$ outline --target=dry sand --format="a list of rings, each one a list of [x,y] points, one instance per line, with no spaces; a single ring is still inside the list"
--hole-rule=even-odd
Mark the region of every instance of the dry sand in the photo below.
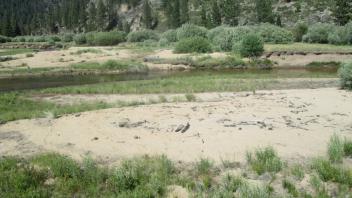
[[[221,99],[211,102],[170,103],[101,110],[66,116],[56,119],[49,118],[15,121],[0,126],[0,155],[27,155],[47,151],[54,151],[72,156],[78,160],[88,154],[109,164],[116,162],[123,158],[147,154],[151,155],[160,154],[165,154],[172,159],[188,162],[194,161],[202,157],[207,157],[215,160],[228,159],[243,161],[246,151],[257,147],[270,145],[274,146],[283,158],[296,160],[325,154],[328,140],[334,132],[352,138],[352,92],[330,88],[321,89],[262,91],[255,93],[227,93]],[[179,127],[180,131],[176,132]]]

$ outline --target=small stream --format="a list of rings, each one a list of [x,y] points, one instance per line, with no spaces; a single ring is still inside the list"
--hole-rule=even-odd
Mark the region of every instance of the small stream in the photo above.
[[[243,70],[202,70],[180,71],[152,71],[144,73],[137,73],[109,74],[72,75],[48,76],[20,77],[0,78],[0,92],[15,91],[56,87],[93,84],[109,82],[141,80],[145,80],[159,78],[182,77],[193,77],[200,76],[200,77],[216,75],[229,75],[234,78],[252,78],[261,78],[266,76],[272,78],[294,78],[336,77],[336,70],[308,70],[304,68],[286,69],[259,70],[257,69]]]

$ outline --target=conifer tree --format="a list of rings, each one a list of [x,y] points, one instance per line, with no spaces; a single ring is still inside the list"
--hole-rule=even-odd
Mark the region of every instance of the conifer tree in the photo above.
[[[143,24],[146,29],[151,29],[152,27],[152,12],[149,0],[144,0],[143,7],[143,14],[142,18]]]
[[[223,3],[224,22],[224,23],[231,26],[237,26],[239,22],[240,10],[240,1],[238,0],[224,0]]]
[[[97,6],[97,28],[100,30],[104,30],[106,25],[105,26],[106,21],[106,17],[107,17],[106,13],[107,9],[103,1],[104,0],[99,0]]]
[[[274,23],[274,17],[272,5],[272,0],[255,0],[255,6],[257,17],[257,21],[260,23]]]
[[[352,4],[351,0],[335,0],[336,3],[334,11],[334,15],[336,19],[336,21],[339,25],[343,25],[347,24],[351,19],[352,21]]]
[[[213,0],[212,2],[211,9],[212,22],[212,26],[215,27],[221,25],[222,22],[220,10],[218,3],[218,1],[217,0]]]

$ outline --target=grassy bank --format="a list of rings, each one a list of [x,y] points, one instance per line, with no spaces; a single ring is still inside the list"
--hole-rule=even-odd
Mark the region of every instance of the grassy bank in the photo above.
[[[263,71],[259,73],[249,71],[236,73],[228,72],[219,73],[215,72],[206,72],[182,74],[170,77],[152,79],[150,80],[139,80],[104,83],[90,85],[53,88],[45,89],[38,92],[43,93],[70,94],[113,94],[136,94],[159,93],[189,93],[212,92],[243,91],[250,91],[264,89],[271,89],[290,88],[288,84],[280,84],[280,79],[291,78],[307,78],[307,82],[311,78],[333,78],[337,77],[336,73],[326,73],[298,71],[287,72],[283,71],[273,72],[267,71]],[[310,86],[308,85],[301,85],[302,88]]]
[[[284,52],[282,51],[289,52],[296,52],[315,53],[352,53],[352,46],[346,45],[340,45],[320,44],[300,43],[294,43],[290,44],[265,44],[265,52]]]
[[[138,198],[153,197],[181,196],[180,194],[191,197],[231,197],[254,198],[285,197],[329,197],[333,195],[337,197],[346,197],[351,194],[352,180],[352,170],[346,167],[344,163],[330,160],[331,150],[342,149],[342,158],[346,158],[351,152],[352,143],[348,139],[336,145],[336,138],[343,139],[337,136],[330,139],[327,157],[320,157],[304,163],[296,164],[288,163],[281,159],[272,147],[259,148],[247,153],[247,163],[243,164],[234,161],[224,160],[219,164],[215,164],[212,160],[203,158],[193,164],[176,163],[164,156],[151,157],[147,156],[124,160],[117,166],[108,168],[100,165],[89,157],[85,158],[82,162],[78,162],[68,157],[53,153],[43,154],[24,159],[12,157],[0,158],[0,195],[7,197],[124,197],[134,197]],[[328,184],[336,187],[337,191],[332,188],[327,188]]]
[[[0,52],[0,56],[10,56],[19,54],[23,54],[35,52],[34,51],[33,49],[1,49]]]

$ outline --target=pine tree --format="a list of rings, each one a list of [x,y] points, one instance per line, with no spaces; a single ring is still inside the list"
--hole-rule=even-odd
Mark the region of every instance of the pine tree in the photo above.
[[[222,23],[221,15],[219,7],[218,2],[217,0],[213,0],[212,3],[211,10],[212,22],[212,26],[215,27],[221,25]]]
[[[224,23],[229,25],[232,26],[237,26],[239,22],[240,10],[240,1],[238,0],[224,0],[223,4],[224,22]]]
[[[274,23],[274,18],[272,4],[272,0],[255,0],[255,6],[257,17],[257,19],[259,23]]]
[[[95,4],[91,2],[89,5],[88,12],[89,17],[88,26],[88,30],[91,31],[95,30],[96,28],[96,20],[97,12]]]
[[[201,25],[205,27],[208,27],[209,26],[209,22],[207,16],[206,6],[204,2],[205,1],[202,1],[201,8],[201,15],[200,13],[201,17]]]
[[[143,24],[145,28],[150,29],[152,28],[152,12],[149,0],[144,0],[143,7],[143,14],[142,18]]]
[[[347,24],[351,19],[352,21],[352,2],[349,0],[335,0],[336,3],[334,11],[334,16],[336,17],[336,21],[339,25],[343,25]]]
[[[180,0],[180,23],[183,24],[189,22],[189,9],[188,0]]]
[[[97,21],[98,29],[100,30],[104,30],[106,25],[105,26],[106,22],[106,16],[107,18],[106,13],[107,9],[103,1],[104,0],[99,0],[97,6]]]

